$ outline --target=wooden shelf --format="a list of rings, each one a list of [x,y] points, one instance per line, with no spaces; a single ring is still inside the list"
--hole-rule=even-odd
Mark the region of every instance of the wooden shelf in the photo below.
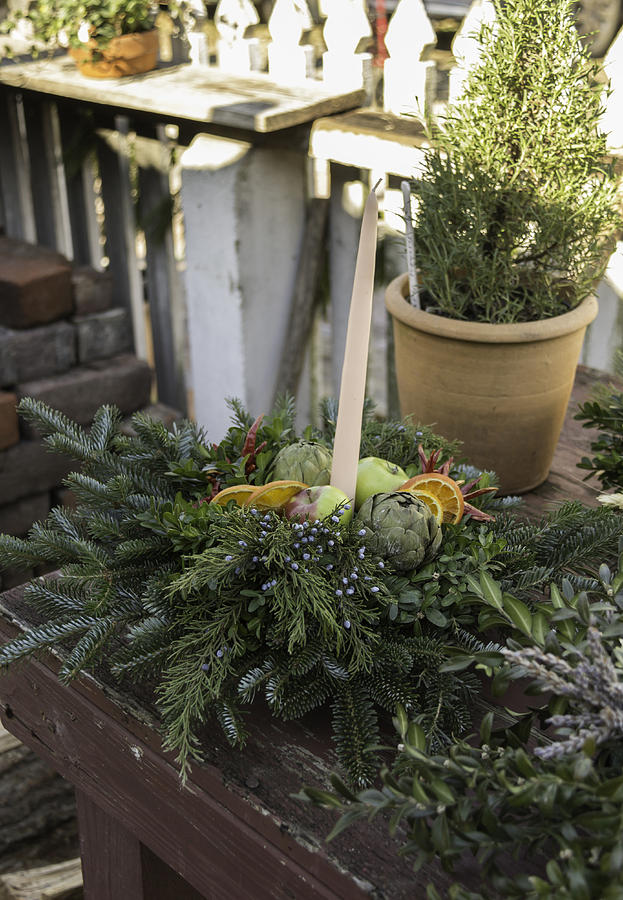
[[[216,68],[188,65],[164,66],[150,73],[118,79],[93,79],[82,76],[68,57],[62,56],[26,62],[4,61],[0,68],[0,83],[14,88],[126,110],[143,111],[166,118],[178,118],[261,133],[274,132],[359,106],[364,100],[364,90],[340,92],[328,89],[322,82],[290,86],[278,84],[262,73],[246,77],[224,73]]]

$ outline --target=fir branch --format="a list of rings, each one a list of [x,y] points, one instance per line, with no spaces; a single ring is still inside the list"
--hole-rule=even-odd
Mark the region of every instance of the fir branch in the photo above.
[[[83,670],[100,657],[104,647],[121,629],[123,624],[119,617],[115,615],[106,617],[98,617],[94,624],[79,640],[68,655],[63,659],[63,663],[59,671],[59,679],[62,683],[66,684],[74,678]]]
[[[78,425],[61,412],[53,409],[43,402],[31,397],[22,398],[17,408],[18,413],[34,426],[44,438],[53,435],[64,436],[68,441],[73,442],[77,446],[87,446],[87,439],[85,431]]]
[[[268,657],[260,666],[256,666],[248,670],[239,681],[238,686],[238,694],[243,701],[249,703],[253,701],[257,692],[268,680],[273,675],[276,665],[272,657]]]
[[[317,670],[313,678],[302,676],[288,678],[287,683],[283,686],[281,695],[278,701],[271,704],[271,709],[283,719],[288,720],[301,718],[309,712],[323,704],[331,694],[332,688],[327,679],[323,678],[321,671]]]
[[[246,742],[248,735],[242,716],[241,712],[233,700],[228,698],[215,701],[214,706],[214,711],[221,727],[230,744],[235,747],[242,747]]]
[[[67,639],[87,632],[99,623],[96,617],[73,614],[57,618],[53,621],[42,625],[33,627],[26,633],[4,644],[0,649],[0,666],[6,666],[46,649],[60,644]]]
[[[335,694],[333,704],[333,735],[339,760],[347,772],[352,783],[362,787],[369,784],[377,771],[377,758],[370,748],[378,744],[379,737],[377,716],[373,705],[362,684],[349,681]]]
[[[47,617],[55,617],[63,613],[83,613],[90,597],[90,590],[93,585],[93,579],[81,580],[63,578],[39,578],[27,584],[24,590],[24,599],[29,603],[41,614]]]
[[[0,537],[0,569],[7,569],[11,568],[26,569],[39,565],[41,561],[40,553],[32,547],[28,541],[11,535],[3,534]]]

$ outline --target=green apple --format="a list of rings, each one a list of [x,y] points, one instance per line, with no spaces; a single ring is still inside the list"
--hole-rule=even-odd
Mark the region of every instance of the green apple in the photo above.
[[[368,497],[381,492],[390,492],[398,490],[409,478],[401,467],[389,461],[374,457],[367,457],[360,460],[358,464],[356,487],[355,505],[358,510]]]
[[[286,504],[284,511],[287,518],[300,521],[311,520],[321,520],[332,515],[338,507],[342,507],[340,519],[346,524],[352,519],[353,511],[353,503],[344,492],[337,488],[329,485],[321,485],[303,489]]]

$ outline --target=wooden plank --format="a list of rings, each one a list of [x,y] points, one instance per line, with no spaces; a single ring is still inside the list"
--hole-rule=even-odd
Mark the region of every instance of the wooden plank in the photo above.
[[[410,177],[414,175],[421,165],[426,142],[421,123],[417,119],[401,117],[388,113],[362,109],[335,116],[316,119],[311,129],[309,147],[309,155],[315,160],[327,160],[345,165]]]
[[[27,138],[28,158],[36,231],[36,242],[57,251],[57,237],[52,184],[47,148],[47,137],[44,130],[43,105],[39,99],[26,95],[23,99],[24,120]]]
[[[139,160],[139,183],[140,203],[146,247],[146,279],[158,396],[160,401],[186,414],[185,367],[185,319],[183,287],[179,275],[174,250],[170,220],[163,226],[153,219],[172,213],[173,204],[169,179],[171,147],[164,133],[164,126],[157,126],[157,140],[152,142],[155,146],[154,166],[141,165]]]
[[[3,93],[0,97],[0,133],[4,136],[0,143],[0,185],[3,201],[4,225],[9,236],[32,242],[36,242],[36,230],[29,167],[28,146],[21,95]]]
[[[76,896],[83,883],[80,859],[73,859],[59,863],[0,875],[0,900],[64,900]]]
[[[125,828],[113,817],[104,813],[83,791],[77,790],[76,794],[79,828],[82,868],[84,880],[85,900],[117,900],[122,897],[131,900],[150,900],[143,890],[141,845],[134,835]]]
[[[288,325],[276,383],[275,398],[286,392],[296,395],[305,360],[305,353],[312,330],[315,296],[323,261],[324,240],[326,231],[329,201],[321,198],[314,198],[309,201],[305,229],[300,254]]]
[[[130,171],[129,124],[126,116],[116,116],[116,146],[112,146],[103,135],[98,134],[97,152],[105,213],[105,245],[116,303],[125,307],[130,314],[133,328],[134,350],[139,359],[147,359],[147,340],[145,327],[143,286],[136,255],[136,228]]]
[[[255,73],[251,76],[236,76],[203,66],[170,66],[143,75],[114,80],[89,79],[78,74],[72,61],[65,57],[22,63],[0,65],[0,82],[13,87],[128,110],[139,110],[174,119],[179,118],[261,132],[275,131],[358,106],[365,100],[363,90],[337,92],[328,89],[320,82],[311,81],[297,86],[280,85],[261,73]]]
[[[143,889],[146,900],[205,900],[212,897],[218,900],[217,895],[213,894],[210,887],[209,892],[200,893],[186,882],[147,847],[141,844],[141,856],[143,876]]]
[[[70,158],[65,167],[67,198],[74,262],[79,265],[89,265],[97,269],[101,268],[102,247],[100,243],[100,229],[95,209],[96,198],[94,186],[95,174],[95,153],[91,146],[85,153],[84,143],[92,140],[93,121],[63,106],[58,109],[61,145],[65,153],[69,153]],[[77,163],[74,158],[84,153],[84,158]],[[85,137],[88,128],[89,137]]]
[[[45,157],[47,166],[55,236],[55,248],[69,259],[74,259],[73,243],[70,219],[68,196],[61,138],[60,122],[56,103],[52,101],[45,101],[42,105],[42,112],[43,134],[45,142]]]
[[[175,766],[127,728],[132,722],[127,712],[116,708],[114,718],[75,689],[62,687],[51,670],[36,661],[0,679],[0,703],[12,732],[45,758],[106,814],[112,817],[196,889],[210,897],[234,897],[238,900],[290,900],[291,896],[328,900],[362,900],[365,895],[354,880],[329,863],[319,846],[306,850],[302,834],[300,845],[286,826],[284,831],[264,803],[240,804],[224,786],[222,772],[230,770],[231,748],[227,749],[223,740],[224,769],[210,774],[210,788],[194,780],[182,791]],[[287,746],[296,777],[288,779],[288,789],[301,787],[303,751]],[[270,766],[274,769],[276,749],[271,739],[262,751],[270,754]],[[232,802],[240,809],[236,815],[228,807]],[[285,747],[278,752],[282,762]],[[409,896],[397,892],[396,898]],[[299,808],[291,799],[290,807]]]

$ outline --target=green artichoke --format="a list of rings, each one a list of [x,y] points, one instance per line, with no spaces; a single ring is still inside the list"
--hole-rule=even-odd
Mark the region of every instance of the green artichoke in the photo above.
[[[429,561],[437,554],[442,538],[442,531],[434,515],[424,503],[408,492],[382,492],[370,496],[363,504],[359,510],[356,517],[366,531],[365,543],[370,552],[381,557],[395,569],[402,572],[412,570]]]
[[[328,485],[330,481],[332,458],[330,451],[324,445],[304,440],[300,440],[281,449],[275,459],[272,475],[272,480],[290,480],[299,481],[310,486]]]

